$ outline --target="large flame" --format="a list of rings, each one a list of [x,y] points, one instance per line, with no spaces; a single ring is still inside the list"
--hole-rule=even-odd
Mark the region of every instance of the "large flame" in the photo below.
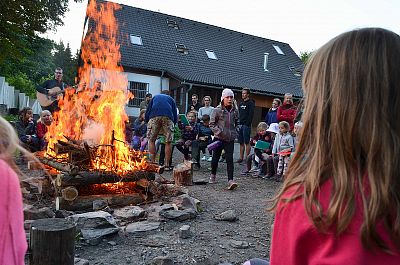
[[[116,41],[118,34],[118,29],[114,13],[121,7],[117,4],[108,2],[98,3],[94,0],[88,2],[87,15],[91,21],[87,34],[82,42],[81,57],[83,61],[83,66],[79,68],[80,84],[77,89],[68,90],[59,103],[60,110],[54,114],[54,121],[49,129],[49,141],[47,155],[56,156],[52,149],[57,140],[65,140],[65,136],[75,140],[82,140],[99,146],[96,157],[92,163],[95,169],[109,170],[120,173],[145,167],[145,158],[132,159],[132,152],[125,142],[125,123],[129,120],[124,108],[131,94],[127,91],[128,79],[119,63],[121,56],[119,50],[120,46]],[[101,81],[101,94],[97,89],[96,81]]]

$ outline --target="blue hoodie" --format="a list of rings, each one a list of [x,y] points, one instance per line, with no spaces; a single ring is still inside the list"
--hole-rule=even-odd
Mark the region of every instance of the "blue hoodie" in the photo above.
[[[176,104],[173,98],[167,95],[163,94],[159,94],[154,96],[153,97],[147,107],[145,115],[145,119],[146,123],[152,118],[162,116],[167,117],[172,120],[175,125],[177,122],[177,109]]]

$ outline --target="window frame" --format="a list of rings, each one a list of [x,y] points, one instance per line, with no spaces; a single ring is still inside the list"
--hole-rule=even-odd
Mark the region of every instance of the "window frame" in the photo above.
[[[212,60],[218,60],[218,58],[215,52],[212,50],[205,49],[205,52],[208,58]],[[212,54],[211,58],[210,55],[210,54]]]
[[[130,41],[132,45],[143,46],[143,41],[141,36],[140,35],[136,35],[130,34]],[[132,38],[136,38],[136,39],[140,40],[140,43],[137,43],[132,40]]]

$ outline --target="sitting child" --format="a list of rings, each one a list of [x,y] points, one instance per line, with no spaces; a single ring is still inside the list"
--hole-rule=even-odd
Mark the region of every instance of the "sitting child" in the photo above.
[[[145,121],[145,109],[144,109],[142,110],[141,110],[138,118],[134,121],[133,128],[133,136],[131,144],[132,148],[136,150],[140,150],[142,152],[144,151],[147,145],[147,140],[146,136],[147,130],[147,125]]]
[[[197,120],[197,113],[193,111],[191,111],[187,113],[187,119],[189,124],[185,125],[179,118],[178,125],[178,126],[181,131],[181,139],[177,141],[176,146],[179,151],[184,155],[184,159],[186,160],[190,160],[190,147],[192,146],[192,142],[197,139],[198,131],[198,127],[196,122]]]
[[[294,140],[293,136],[289,133],[290,127],[289,122],[283,121],[279,123],[279,134],[276,136],[273,147],[272,152],[273,156],[279,158],[276,173],[276,180],[280,182],[285,175],[287,170],[290,154],[294,148]]]
[[[200,151],[206,152],[206,148],[212,141],[212,135],[213,135],[212,131],[209,127],[210,116],[206,114],[205,113],[202,117],[202,122],[198,126],[199,131],[198,136],[198,138],[192,142],[192,154],[193,160],[198,168],[200,167]],[[210,160],[211,158],[211,153],[210,155]],[[207,159],[202,159],[203,161]]]
[[[47,147],[47,143],[48,143],[45,138],[45,136],[48,131],[48,126],[50,126],[53,120],[52,117],[51,112],[47,110],[43,110],[40,115],[40,118],[37,123],[37,136],[39,140],[40,148],[42,150],[46,149]]]
[[[32,152],[35,152],[40,150],[40,142],[38,137],[37,136],[36,125],[33,119],[33,114],[32,109],[28,107],[24,107],[20,112],[19,120],[15,123],[15,125],[18,136],[24,147]]]

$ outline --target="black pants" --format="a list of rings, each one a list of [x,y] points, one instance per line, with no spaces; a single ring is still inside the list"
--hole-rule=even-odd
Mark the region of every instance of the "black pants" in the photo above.
[[[233,180],[233,170],[234,166],[233,162],[234,142],[234,141],[227,142],[223,141],[220,141],[223,143],[221,147],[213,151],[211,166],[211,173],[215,175],[218,167],[218,162],[220,158],[222,150],[226,151],[225,152],[225,158],[227,166],[228,180]]]
[[[200,150],[205,150],[205,149],[209,143],[208,141],[203,141],[195,140],[193,141],[192,142],[192,158],[196,163],[200,165]]]
[[[159,165],[163,166],[164,165],[165,157],[165,144],[161,143],[160,146],[159,164]],[[174,149],[174,145],[171,144],[171,154],[170,165],[165,165],[167,166],[171,166],[172,164],[172,157]]]

